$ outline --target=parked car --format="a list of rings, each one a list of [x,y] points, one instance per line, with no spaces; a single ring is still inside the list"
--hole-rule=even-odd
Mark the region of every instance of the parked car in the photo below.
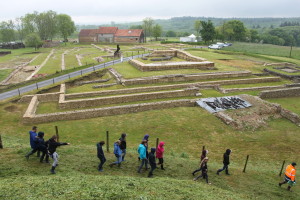
[[[222,48],[221,46],[220,48],[220,46],[216,44],[211,44],[213,45],[209,45],[208,48],[211,49],[218,49],[218,50]]]
[[[226,45],[223,43],[217,42],[219,43],[215,43],[218,45],[222,48]]]

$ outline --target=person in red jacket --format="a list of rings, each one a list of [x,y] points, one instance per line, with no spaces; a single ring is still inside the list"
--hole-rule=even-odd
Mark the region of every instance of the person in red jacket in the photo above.
[[[291,164],[287,166],[285,173],[285,177],[283,182],[279,183],[280,188],[281,186],[282,185],[288,183],[289,185],[287,189],[289,191],[290,191],[292,186],[296,183],[295,178],[296,172],[296,168],[295,170],[296,163],[295,162],[291,163]]]
[[[163,166],[164,161],[163,157],[164,151],[164,147],[165,143],[163,141],[159,143],[156,153],[156,158],[160,159],[159,160],[158,166],[159,165],[161,165],[161,169],[164,170],[165,170]]]

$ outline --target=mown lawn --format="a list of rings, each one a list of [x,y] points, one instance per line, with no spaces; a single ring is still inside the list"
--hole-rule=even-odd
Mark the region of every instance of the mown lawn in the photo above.
[[[0,83],[2,81],[9,76],[9,74],[14,70],[12,69],[0,69]]]

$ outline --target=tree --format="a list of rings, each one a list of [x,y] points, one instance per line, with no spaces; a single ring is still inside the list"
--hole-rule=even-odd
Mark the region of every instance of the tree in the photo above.
[[[15,39],[15,37],[14,24],[12,20],[8,20],[10,21],[4,21],[0,23],[0,31],[1,39],[3,42],[7,42],[14,41]]]
[[[41,40],[41,39],[38,34],[34,33],[30,33],[30,34],[26,36],[25,41],[25,45],[29,47],[33,47],[35,48],[35,52],[43,43]]]
[[[223,24],[224,34],[225,39],[230,40],[242,41],[245,40],[246,32],[246,28],[244,26],[243,22],[242,22],[238,20],[231,20]]]
[[[166,37],[176,37],[176,32],[171,30],[170,30],[166,32]]]
[[[150,37],[151,35],[154,22],[154,20],[152,18],[148,17],[149,18],[145,18],[143,21],[143,27],[145,34],[145,42],[147,41],[146,37],[148,36]]]
[[[196,32],[197,40],[199,40],[198,37],[199,39],[201,28],[202,28],[202,24],[200,20],[196,20],[194,23],[194,28]]]
[[[141,25],[132,25],[131,24],[130,29],[143,29],[143,26]]]
[[[76,29],[75,25],[70,16],[69,16],[65,14],[59,14],[61,15],[57,15],[57,26],[59,34],[62,36],[65,42],[67,41],[68,36],[70,36]]]
[[[19,17],[21,18],[16,18],[15,23],[15,27],[17,30],[18,35],[18,39],[22,42],[25,36],[25,31],[24,27],[25,28],[23,23],[22,20],[23,22],[23,17]]]
[[[42,40],[46,40],[48,39],[52,40],[55,35],[57,32],[57,20],[56,16],[57,16],[56,12],[49,10],[51,11],[44,12],[37,15],[36,14],[35,21],[34,19],[36,25],[37,31],[39,35]]]
[[[209,21],[208,19],[208,22],[202,21],[201,22],[202,29],[200,31],[202,39],[205,41],[206,44],[208,41],[213,41],[214,37],[215,39],[216,32],[213,24],[210,19]]]
[[[162,27],[160,25],[156,24],[153,28],[153,37],[155,37],[156,42],[158,39],[158,37],[160,37],[162,33]]]

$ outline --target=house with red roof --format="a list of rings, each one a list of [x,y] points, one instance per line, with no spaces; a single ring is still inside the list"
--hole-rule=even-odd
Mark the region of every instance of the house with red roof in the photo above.
[[[99,29],[82,29],[79,34],[79,43],[143,43],[144,41],[144,33],[143,29],[118,29],[118,27],[99,27]]]

